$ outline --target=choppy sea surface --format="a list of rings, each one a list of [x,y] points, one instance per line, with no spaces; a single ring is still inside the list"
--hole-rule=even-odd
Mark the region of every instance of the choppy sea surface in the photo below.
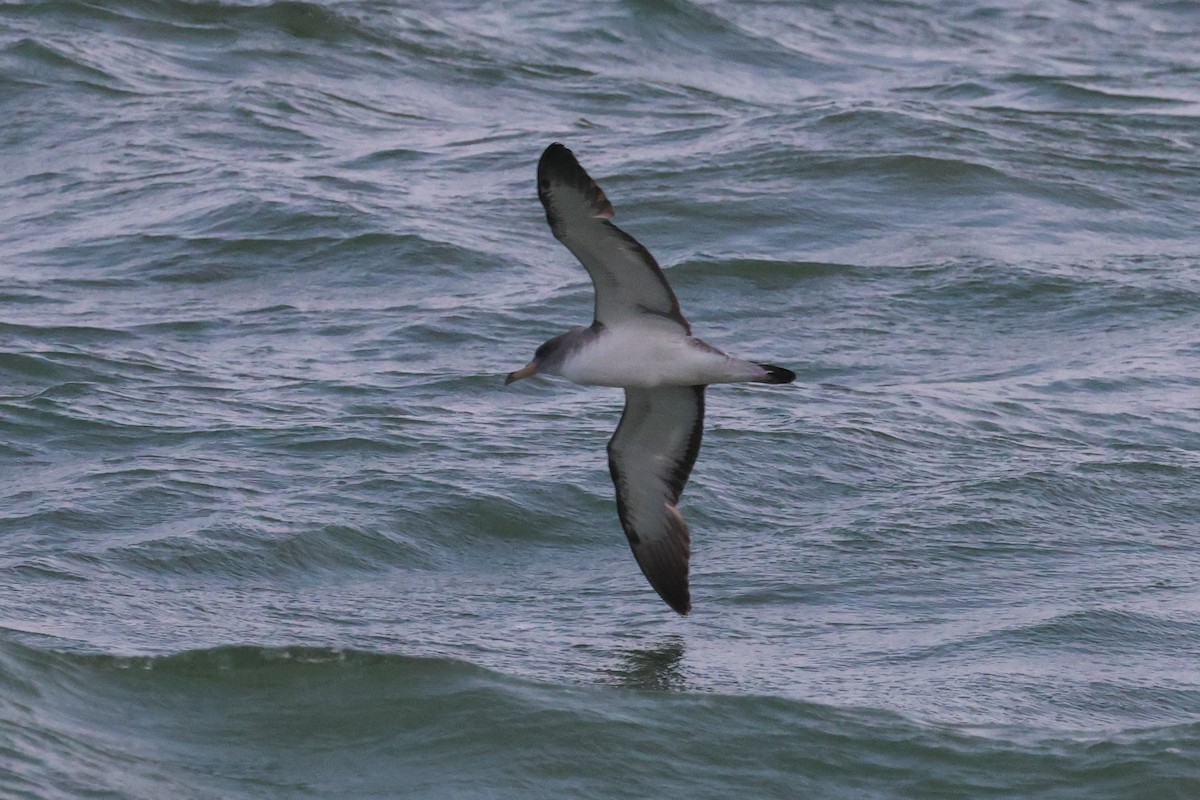
[[[690,2],[686,0],[460,3],[17,0],[0,4],[0,798],[31,798],[1195,798],[1200,796],[1200,5],[1188,2]],[[676,617],[644,583],[617,523],[604,449],[621,411],[621,392],[541,379],[501,385],[543,339],[591,319],[588,276],[548,232],[533,180],[538,156],[551,141],[565,142],[606,190],[621,225],[657,255],[698,335],[728,351],[795,369],[793,386],[721,386],[709,391],[707,437],[682,506],[693,533],[692,615]]]

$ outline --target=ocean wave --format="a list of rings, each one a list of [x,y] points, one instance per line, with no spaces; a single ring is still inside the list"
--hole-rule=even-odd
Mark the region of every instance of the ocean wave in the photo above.
[[[186,789],[189,795],[235,797],[394,793],[427,796],[474,796],[486,784],[490,796],[612,797],[616,794],[718,795],[734,788],[776,798],[800,792],[832,798],[910,796],[1048,798],[1065,796],[1118,797],[1138,789],[1165,798],[1184,798],[1195,784],[1200,728],[1195,724],[1136,729],[1079,738],[1013,738],[1003,729],[969,731],[914,723],[889,713],[821,706],[765,697],[693,694],[656,688],[557,686],[515,679],[456,660],[326,648],[233,646],[155,656],[76,655],[17,643],[10,634],[0,638],[0,707],[10,723],[8,789],[34,798],[84,785],[138,799]],[[628,677],[642,684],[673,667],[670,650],[630,660]]]
[[[280,526],[276,520],[267,532],[255,526],[202,528],[137,543],[112,546],[105,551],[105,569],[142,572],[147,574],[197,577],[208,576],[221,580],[256,580],[322,573],[347,574],[388,571],[401,567],[419,569],[429,563],[428,555],[422,546],[395,533],[361,529],[343,525],[329,525],[284,533],[273,532]]]

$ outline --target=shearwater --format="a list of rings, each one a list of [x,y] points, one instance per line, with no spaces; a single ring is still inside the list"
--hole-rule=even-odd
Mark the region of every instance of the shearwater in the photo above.
[[[702,438],[705,387],[710,384],[734,382],[791,383],[796,377],[791,370],[732,357],[694,336],[663,273],[648,249],[611,222],[615,209],[566,146],[554,142],[544,152],[538,164],[538,192],[553,234],[579,259],[591,277],[595,292],[594,322],[588,327],[577,327],[540,345],[528,365],[507,375],[506,384],[537,374],[560,376],[578,384],[622,387],[626,397],[624,412],[607,449],[619,517],[637,561],[651,585],[671,608],[683,615],[691,609],[688,573],[691,534],[677,506],[698,454]]]

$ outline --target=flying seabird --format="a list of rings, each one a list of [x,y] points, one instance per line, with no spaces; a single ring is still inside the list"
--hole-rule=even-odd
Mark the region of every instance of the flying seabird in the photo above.
[[[588,327],[579,326],[540,345],[528,365],[507,375],[505,385],[538,374],[560,376],[577,384],[622,387],[626,398],[623,415],[607,448],[619,517],[634,554],[649,583],[672,609],[683,615],[691,609],[688,575],[691,536],[677,505],[698,454],[702,437],[705,387],[710,384],[734,382],[789,383],[797,377],[790,369],[734,358],[694,336],[661,269],[645,247],[611,222],[615,209],[565,145],[553,143],[544,152],[538,164],[538,193],[554,236],[578,258],[591,277],[595,292],[594,322]]]

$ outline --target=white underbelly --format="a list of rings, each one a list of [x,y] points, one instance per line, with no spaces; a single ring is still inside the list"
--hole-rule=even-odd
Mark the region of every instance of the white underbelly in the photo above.
[[[560,375],[575,383],[585,385],[650,388],[667,385],[695,385],[750,380],[761,372],[755,365],[726,355],[719,351],[694,344],[694,340],[681,335],[665,334],[660,330],[605,330],[563,363]]]

